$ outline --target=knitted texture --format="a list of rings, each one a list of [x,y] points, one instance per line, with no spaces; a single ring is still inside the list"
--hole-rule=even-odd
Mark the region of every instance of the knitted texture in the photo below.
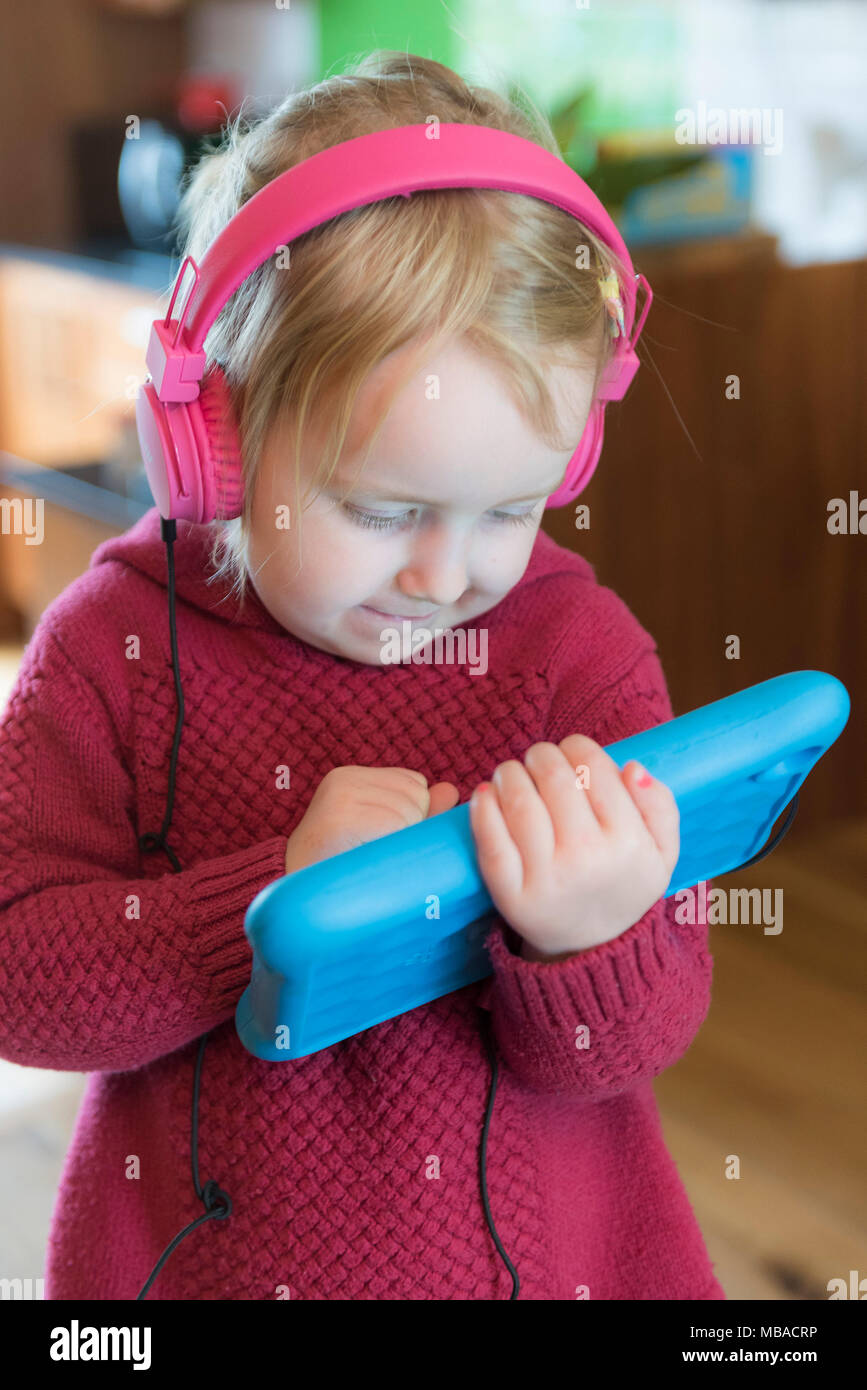
[[[723,1299],[689,1201],[662,1135],[651,1080],[687,1051],[709,1008],[711,973],[706,926],[676,925],[673,900],[661,900],[620,937],[554,965],[525,962],[516,933],[496,914],[488,939],[493,975],[301,1060],[267,1063],[246,1052],[236,1033],[233,1012],[252,970],[243,916],[254,895],[284,872],[285,845],[325,773],[338,765],[405,766],[457,785],[461,801],[506,758],[521,759],[531,743],[583,731],[604,745],[673,717],[655,644],[615,593],[597,584],[592,566],[539,532],[524,576],[503,600],[474,623],[488,628],[488,671],[476,677],[465,663],[370,666],[316,649],[283,630],[253,594],[242,612],[226,586],[207,583],[210,529],[179,521],[175,543],[178,635],[185,713],[169,842],[183,869],[174,874],[163,852],[142,855],[137,838],[162,826],[176,711],[168,622],[166,553],[155,508],[125,534],[98,547],[89,569],[47,609],[26,651],[0,726],[0,1055],[22,1065],[91,1073],[57,1196],[47,1254],[46,1295],[52,1299],[134,1299],[168,1242],[203,1211],[190,1179],[191,1103],[197,1040],[208,1031],[199,1102],[199,1180],[215,1179],[233,1200],[229,1220],[205,1222],[172,1251],[147,1299],[508,1299],[512,1284],[485,1223],[477,1157],[491,1078],[477,1006],[490,1009],[500,1071],[487,1155],[488,1192],[499,1237],[519,1273],[524,1299],[680,1299]],[[578,1025],[589,1025],[591,1046],[575,1047]]]

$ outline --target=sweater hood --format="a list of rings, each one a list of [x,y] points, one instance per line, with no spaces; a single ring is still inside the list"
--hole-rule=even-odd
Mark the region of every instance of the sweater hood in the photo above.
[[[175,583],[177,599],[214,616],[242,626],[283,634],[284,630],[263,605],[250,584],[242,607],[229,578],[215,579],[210,554],[215,536],[215,527],[178,520],[176,526],[177,536],[174,546]],[[133,569],[167,591],[168,581],[166,546],[161,535],[161,516],[154,506],[125,532],[104,542],[92,553],[89,569],[111,561]],[[559,545],[540,528],[525,572],[509,594],[557,573],[572,573],[594,584],[594,570],[587,560]]]

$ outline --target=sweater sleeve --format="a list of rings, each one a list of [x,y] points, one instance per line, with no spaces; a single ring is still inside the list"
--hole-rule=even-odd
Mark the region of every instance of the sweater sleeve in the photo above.
[[[541,1091],[570,1093],[596,1099],[616,1095],[661,1073],[685,1055],[709,1009],[712,963],[707,944],[707,924],[683,925],[675,921],[676,898],[656,902],[638,922],[614,939],[555,963],[527,962],[519,954],[520,938],[499,915],[487,939],[494,970],[479,1001],[491,1011],[495,1038],[504,1063],[527,1085]],[[581,716],[568,687],[555,689],[547,736],[555,744],[573,732],[586,732],[603,746],[650,728],[673,717],[659,658],[653,650],[643,654],[613,692]]]
[[[71,1071],[117,1071],[137,1068],[177,1049],[229,1017],[250,976],[252,954],[242,926],[247,907],[257,893],[284,872],[286,837],[280,835],[161,877],[143,877],[135,814],[135,787],[111,713],[101,694],[71,661],[47,627],[38,629],[27,649],[0,724],[0,1054],[17,1064]]]

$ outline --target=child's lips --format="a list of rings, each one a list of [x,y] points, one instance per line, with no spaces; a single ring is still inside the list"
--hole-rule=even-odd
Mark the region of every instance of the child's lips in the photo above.
[[[411,621],[416,622],[425,621],[434,616],[437,610],[432,610],[425,614],[416,615],[408,614],[398,614],[386,612],[372,607],[368,605],[360,605],[364,610],[378,617],[394,621]]]

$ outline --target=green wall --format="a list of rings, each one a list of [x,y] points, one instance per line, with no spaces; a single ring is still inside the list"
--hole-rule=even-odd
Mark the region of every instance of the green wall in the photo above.
[[[456,40],[449,27],[455,22],[461,27],[461,0],[449,0],[448,9],[438,0],[413,1],[401,0],[320,0],[319,9],[321,69],[316,80],[342,71],[362,54],[377,48],[391,48],[431,58],[450,66],[455,62]]]

